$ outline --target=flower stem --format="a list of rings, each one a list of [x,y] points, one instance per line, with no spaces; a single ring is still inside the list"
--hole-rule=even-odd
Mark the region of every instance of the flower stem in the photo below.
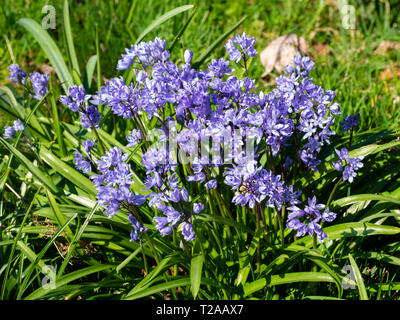
[[[331,192],[328,199],[326,206],[326,208],[328,208],[332,200],[333,196],[339,185],[343,180],[343,177],[341,177],[337,182]]]
[[[260,245],[260,241],[258,241],[257,246],[257,257],[256,268],[256,272],[260,272],[261,260]],[[255,214],[256,218],[256,227],[255,232],[256,230],[256,236],[260,228],[260,219],[259,210],[255,210],[257,209],[253,210]]]
[[[102,155],[106,154],[105,153],[105,148],[103,142],[100,137],[90,117],[87,113],[86,115],[90,122],[92,130],[93,130],[100,144],[100,147]]]

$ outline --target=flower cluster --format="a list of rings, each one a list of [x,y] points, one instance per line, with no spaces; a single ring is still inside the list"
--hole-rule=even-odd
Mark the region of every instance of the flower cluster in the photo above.
[[[321,228],[320,222],[332,222],[336,218],[336,214],[330,211],[327,207],[324,211],[325,205],[316,203],[316,198],[315,195],[312,199],[308,198],[308,204],[302,209],[296,206],[289,207],[290,214],[288,216],[287,227],[297,231],[296,237],[301,237],[308,233],[310,236],[317,235],[317,239],[321,242],[328,236],[326,234]]]
[[[38,72],[33,72],[30,77],[32,83],[32,87],[35,94],[33,98],[37,100],[41,100],[46,93],[48,92],[48,88],[49,76],[45,74],[41,74]]]
[[[20,119],[14,120],[13,125],[14,126],[6,126],[4,129],[4,138],[6,139],[10,139],[15,137],[15,132],[22,131],[25,129],[25,128]]]
[[[91,99],[91,95],[87,94],[83,86],[72,85],[74,86],[69,87],[68,92],[69,96],[63,95],[60,98],[60,102],[69,108],[71,111],[80,113],[81,121],[83,127],[88,128],[94,127],[95,129],[99,128],[99,123],[101,120],[101,114],[95,106],[88,103],[89,99]]]
[[[254,47],[256,40],[252,37],[244,33],[241,35],[236,35],[234,39],[230,39],[225,46],[229,54],[230,60],[238,62],[243,59],[253,57],[258,54]]]
[[[74,86],[69,89],[69,96],[62,96],[60,101],[74,112],[80,112],[83,126],[88,126],[88,121],[98,126],[101,116],[95,105],[107,105],[115,115],[131,120],[135,128],[126,136],[128,147],[134,147],[148,139],[142,120],[143,115],[156,124],[159,134],[157,145],[142,145],[142,164],[146,172],[145,183],[147,196],[138,196],[129,191],[133,181],[127,158],[118,147],[114,147],[97,161],[90,153],[90,142],[84,144],[87,156],[75,154],[76,167],[87,173],[93,171],[98,172],[90,177],[98,191],[97,200],[106,207],[105,213],[111,217],[120,209],[130,212],[129,220],[134,228],[131,234],[131,240],[138,240],[141,233],[147,230],[137,219],[137,213],[134,208],[148,201],[148,205],[158,211],[152,222],[163,237],[171,234],[174,228],[179,229],[187,242],[195,239],[193,224],[196,215],[205,209],[201,202],[195,202],[187,190],[187,185],[196,184],[196,189],[213,191],[206,194],[213,194],[219,183],[224,183],[235,193],[232,197],[232,205],[270,207],[277,213],[284,206],[289,208],[287,227],[295,230],[299,236],[316,234],[320,242],[327,236],[321,229],[320,222],[331,222],[337,216],[322,204],[316,204],[316,197],[310,198],[305,208],[301,210],[300,191],[295,191],[286,178],[296,170],[307,174],[310,170],[317,171],[322,160],[320,156],[321,150],[330,142],[336,117],[341,114],[340,105],[334,102],[335,92],[318,86],[309,75],[315,64],[309,57],[295,56],[293,65],[287,66],[285,74],[276,79],[277,87],[268,94],[256,90],[255,81],[247,76],[246,61],[257,54],[254,46],[257,40],[244,33],[227,41],[226,46],[230,61],[222,59],[212,59],[205,70],[195,70],[191,65],[193,54],[189,49],[184,52],[182,66],[172,62],[164,40],[157,38],[153,41],[143,42],[126,49],[117,66],[118,70],[134,69],[135,81],[127,84],[121,76],[111,79],[93,96],[87,95],[83,87]],[[338,154],[341,160],[333,165],[338,170],[342,169],[342,161],[347,162],[342,176],[351,183],[361,165],[362,158],[350,159],[342,149]],[[235,76],[232,61],[245,68],[246,75],[242,80]],[[345,117],[345,128],[352,128],[357,124],[358,118]],[[184,162],[186,175],[182,176],[177,160]],[[257,147],[248,149],[256,143]]]
[[[131,213],[128,218],[132,225],[134,229],[134,230],[131,231],[131,241],[136,241],[140,239],[139,234],[139,233],[143,233],[147,231],[148,229],[147,227],[143,226],[143,224],[138,221],[137,220]]]
[[[272,208],[280,210],[284,203],[289,203],[293,205],[300,203],[297,199],[301,192],[294,192],[292,187],[288,188],[281,179],[279,175],[275,176],[271,171],[267,171],[261,166],[257,167],[257,162],[253,160],[241,165],[235,166],[231,169],[228,168],[225,174],[225,183],[233,188],[233,190],[238,190],[238,192],[233,199],[233,203],[242,205],[243,206],[248,204],[250,208],[253,208],[256,203],[260,203],[266,199],[265,205]]]
[[[157,36],[154,41],[142,42],[136,45],[132,45],[130,49],[125,49],[126,53],[122,55],[122,59],[118,61],[117,70],[123,70],[127,69],[134,64],[138,64],[143,67],[152,65],[158,61],[163,62],[169,60],[169,52],[165,49],[166,45],[166,41],[159,39]]]
[[[28,75],[26,74],[18,64],[13,64],[8,67],[8,69],[11,74],[8,78],[16,84],[25,85],[27,80]]]
[[[335,151],[338,156],[340,160],[336,162],[332,163],[332,164],[337,171],[339,171],[343,170],[343,180],[346,181],[346,179],[350,183],[352,183],[354,179],[357,175],[356,171],[361,168],[363,167],[363,163],[361,162],[364,158],[364,156],[362,156],[351,158],[349,156],[349,151],[345,148],[340,149],[342,150],[336,150],[335,148]],[[343,164],[343,160],[344,162],[346,164]]]
[[[360,114],[358,113],[355,115],[344,116],[344,122],[339,122],[340,126],[342,127],[341,131],[347,131],[352,130],[356,127],[358,126],[358,122],[360,117]]]
[[[11,64],[8,69],[11,73],[8,78],[15,83],[19,85],[27,86],[27,81],[29,78],[31,83],[33,92],[32,97],[37,100],[41,100],[45,95],[48,91],[49,87],[48,84],[50,79],[47,74],[42,74],[38,72],[34,72],[28,77],[27,73],[17,64]]]
[[[172,232],[174,226],[178,227],[182,224],[182,233],[186,241],[191,241],[195,238],[192,225],[192,213],[197,214],[205,207],[201,204],[197,204],[192,211],[188,209],[189,195],[187,191],[181,184],[179,179],[174,171],[176,166],[165,164],[165,160],[168,156],[164,149],[150,148],[143,156],[143,164],[147,171],[147,177],[145,181],[145,185],[150,192],[148,196],[149,202],[149,206],[155,206],[165,216],[155,216],[152,221],[156,223],[155,227],[164,237]]]
[[[141,195],[136,195],[130,191],[130,187],[133,183],[131,169],[129,164],[125,162],[128,156],[127,154],[123,154],[120,148],[116,147],[113,147],[102,156],[99,160],[95,161],[96,169],[100,174],[95,174],[90,177],[98,192],[97,197],[97,201],[101,204],[106,206],[105,214],[109,216],[109,218],[113,217],[120,208],[130,211],[130,206],[139,206],[144,203],[145,197]]]

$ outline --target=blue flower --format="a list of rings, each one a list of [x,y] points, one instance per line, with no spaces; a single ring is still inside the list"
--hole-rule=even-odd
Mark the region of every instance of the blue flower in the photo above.
[[[140,131],[136,129],[133,129],[130,134],[130,135],[126,137],[126,138],[128,142],[127,147],[133,147],[137,145],[140,141],[142,137]]]
[[[352,115],[346,116],[345,115],[344,122],[339,122],[340,126],[342,127],[341,131],[348,131],[353,129],[358,126],[358,122],[360,117],[360,115],[358,112],[356,115]]]
[[[88,173],[91,172],[92,168],[90,162],[85,160],[85,157],[80,154],[81,153],[76,152],[75,154],[74,152],[74,157],[75,165],[78,170],[82,170],[84,173]]]
[[[205,184],[206,189],[207,188],[208,189],[216,189],[217,185],[217,181],[214,179],[210,180]]]
[[[14,138],[15,134],[15,128],[12,126],[6,126],[4,129],[4,137],[5,139],[9,139]]]
[[[167,225],[169,221],[168,220],[166,217],[161,217],[155,216],[152,221],[156,223],[155,227],[161,234],[163,236],[169,235],[172,231],[173,230],[172,227]]]
[[[60,102],[69,108],[71,111],[76,112],[83,109],[84,108],[84,104],[91,98],[91,95],[87,95],[87,94],[83,86],[80,86],[74,85],[70,87],[69,86],[68,92],[70,96],[71,97],[69,97],[65,95],[60,96]]]
[[[356,171],[363,167],[363,163],[361,162],[364,158],[364,156],[362,156],[351,158],[349,156],[349,151],[345,148],[343,148],[340,150],[335,149],[335,151],[338,156],[340,160],[337,162],[333,162],[332,164],[337,171],[341,171],[344,167],[343,174],[343,180],[345,181],[349,181],[349,183],[352,183],[357,175]],[[343,166],[343,162],[344,160],[344,164]]]
[[[183,235],[185,240],[188,241],[193,241],[195,240],[195,236],[193,228],[191,224],[187,222],[186,222],[183,227],[182,232]]]
[[[14,120],[13,125],[13,126],[16,132],[17,131],[23,131],[25,128],[20,119],[16,119],[18,120]]]
[[[186,64],[190,64],[192,60],[193,56],[193,52],[192,51],[187,49],[186,51],[185,49],[184,56],[184,60]]]
[[[86,153],[90,153],[90,152],[92,149],[94,145],[95,141],[96,140],[92,140],[88,139],[87,140],[82,143],[82,144],[84,147],[84,149]]]
[[[41,100],[46,93],[48,92],[48,88],[49,76],[45,74],[41,74],[37,72],[33,72],[30,76],[31,81],[32,83],[32,87],[35,94],[33,98],[37,100]]]
[[[194,203],[193,206],[193,213],[196,214],[200,213],[204,208],[204,205],[201,203]]]
[[[131,214],[130,214],[128,218],[129,221],[132,225],[134,229],[134,230],[131,231],[131,241],[136,241],[140,238],[139,236],[139,232],[142,233],[146,232],[148,229],[148,228],[144,226]]]
[[[166,48],[166,41],[156,37],[153,41],[145,42],[141,42],[136,45],[132,45],[130,49],[125,49],[126,53],[122,55],[122,59],[118,60],[117,70],[124,70],[135,64],[141,65],[145,67],[155,64],[158,60],[164,62],[168,60],[170,55]]]
[[[13,64],[8,67],[8,69],[11,74],[8,78],[9,79],[15,83],[17,84],[24,85],[26,84],[26,81],[28,76],[22,69],[18,64]]]
[[[243,35],[236,34],[235,38],[233,39],[228,40],[228,41],[225,46],[228,52],[230,59],[230,60],[238,62],[242,59],[242,51],[244,55],[243,57],[253,57],[258,54],[257,53],[253,46],[254,46],[256,42],[255,38],[252,37],[243,33],[241,34]]]
[[[332,222],[336,218],[336,214],[332,212],[327,207],[325,210],[325,205],[316,203],[316,198],[315,196],[312,198],[308,198],[308,205],[306,205],[304,209],[300,209],[299,207],[295,206],[288,207],[288,211],[290,211],[287,221],[287,227],[296,231],[297,231],[296,237],[301,237],[308,233],[311,237],[315,233],[319,242],[321,242],[328,237],[321,228],[319,222]],[[322,210],[324,210],[322,214],[321,213]]]

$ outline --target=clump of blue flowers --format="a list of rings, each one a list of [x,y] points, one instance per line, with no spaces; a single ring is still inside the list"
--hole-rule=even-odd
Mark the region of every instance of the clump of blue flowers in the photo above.
[[[17,64],[11,64],[8,69],[10,72],[10,76],[7,78],[16,84],[24,86],[27,91],[31,93],[31,97],[37,100],[41,100],[45,96],[49,89],[49,83],[50,77],[46,74],[42,74],[36,71],[29,75]],[[28,81],[28,80],[30,80],[30,85]]]
[[[14,120],[13,125],[14,126],[6,126],[4,129],[4,138],[6,139],[10,139],[15,137],[15,133],[19,131],[23,131],[25,128],[20,119]]]
[[[321,226],[322,222],[331,223],[337,215],[329,210],[328,205],[318,204],[315,196],[308,196],[308,204],[302,205],[302,192],[293,186],[295,174],[305,175],[311,172],[317,172],[323,160],[321,152],[335,134],[334,128],[337,117],[341,114],[340,105],[334,101],[335,92],[315,84],[310,74],[316,64],[307,56],[296,56],[292,65],[287,66],[286,73],[276,79],[276,87],[269,93],[258,90],[254,80],[248,77],[248,61],[257,55],[255,38],[243,33],[227,41],[225,46],[230,59],[212,59],[205,70],[197,70],[192,67],[193,52],[185,50],[181,66],[172,62],[164,40],[157,38],[153,41],[143,42],[126,49],[116,66],[118,70],[132,69],[135,81],[127,84],[122,77],[111,78],[95,95],[89,95],[82,86],[70,86],[67,95],[61,96],[60,101],[74,113],[79,113],[83,127],[96,131],[102,118],[97,106],[106,105],[116,115],[132,123],[134,127],[126,137],[126,148],[142,147],[142,164],[145,170],[145,196],[132,192],[133,176],[127,155],[115,146],[96,158],[91,151],[95,144],[94,140],[84,141],[85,156],[77,151],[74,156],[76,167],[89,175],[97,191],[97,201],[105,207],[104,213],[111,218],[121,210],[127,212],[132,226],[131,241],[140,240],[142,234],[148,231],[150,224],[164,237],[178,230],[186,241],[194,241],[196,216],[206,209],[203,197],[189,193],[188,189],[221,199],[220,186],[231,189],[231,205],[247,207],[263,214],[265,206],[279,217],[287,218],[286,226],[295,231],[298,237],[308,234],[322,241],[327,237]],[[343,181],[353,182],[362,164],[363,157],[351,158],[347,149],[335,150],[340,160],[332,164],[336,170],[343,171]],[[147,132],[142,117],[157,124],[158,144],[150,145]],[[139,208],[145,203],[156,211],[154,216],[145,227]],[[352,130],[358,125],[358,116],[346,116],[341,126],[346,130]],[[38,98],[44,91],[45,79],[35,75],[32,80]],[[25,73],[13,66],[12,80],[23,84]],[[233,62],[245,69],[245,77],[236,77]],[[285,207],[290,213],[284,217]]]

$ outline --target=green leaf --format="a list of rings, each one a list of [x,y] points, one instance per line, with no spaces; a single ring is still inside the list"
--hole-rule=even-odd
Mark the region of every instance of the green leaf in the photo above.
[[[35,166],[34,166],[32,162],[28,159],[18,150],[1,137],[0,138],[0,142],[12,153],[13,153],[20,163],[24,165],[32,174],[34,176],[49,190],[53,193],[57,195],[58,191],[56,187],[53,183],[53,182],[49,180],[43,172]]]
[[[65,269],[75,250],[76,246],[77,246],[82,235],[88,225],[89,222],[92,217],[99,207],[99,203],[96,203],[92,210],[86,218],[84,222],[79,230],[76,234],[71,244],[67,254],[63,262],[57,275],[57,279],[61,277]]]
[[[153,270],[142,280],[127,294],[127,297],[134,295],[139,292],[143,291],[146,287],[150,285],[152,280],[153,280],[160,274],[168,268],[173,265],[177,263],[176,255],[172,255],[174,256],[168,256],[159,262],[159,263],[155,269]],[[180,262],[181,260],[177,261]]]
[[[37,108],[37,107],[41,105],[45,99],[46,94],[41,100],[37,102],[27,117],[25,117],[27,112],[22,105],[18,103],[12,91],[8,87],[4,86],[0,86],[0,91],[4,93],[8,100],[7,104],[15,113],[15,117],[25,121],[27,123],[29,122],[28,117],[30,120],[30,124],[32,127],[34,129],[42,135],[46,135],[42,127],[37,118],[34,114],[34,112]]]
[[[63,11],[63,28],[67,46],[68,57],[72,68],[73,69],[80,75],[79,65],[78,62],[77,58],[73,41],[72,33],[71,29],[70,20],[69,9],[68,0],[64,0]]]
[[[133,259],[143,250],[141,249],[143,248],[139,247],[133,252],[125,259],[116,267],[116,272],[118,273]]]
[[[323,228],[323,230],[327,235],[329,240],[333,240],[344,237],[366,236],[379,235],[394,235],[400,233],[400,228],[391,226],[383,225],[378,225],[370,223],[352,222],[354,223],[348,223],[340,224],[333,226]],[[295,248],[299,246],[312,247],[313,243],[313,238],[309,236],[300,239],[291,244],[286,248],[290,249],[291,247]]]
[[[147,34],[160,25],[171,18],[177,15],[194,7],[193,5],[186,5],[179,7],[172,10],[166,13],[154,21],[140,34],[135,43],[136,44],[137,44],[142,41]]]
[[[313,262],[327,272],[334,280],[338,289],[338,295],[339,299],[342,296],[343,292],[342,280],[332,268],[332,267],[328,265],[328,260],[317,251],[318,250],[312,249],[305,256],[305,257]]]
[[[202,274],[202,270],[204,261],[204,256],[201,254],[197,254],[192,257],[191,262],[190,278],[191,280],[191,288],[192,294],[194,299],[196,299],[198,292],[200,288]]]
[[[223,34],[214,42],[204,51],[202,53],[198,59],[193,63],[193,68],[197,69],[208,57],[215,49],[217,47],[235,30],[239,27],[239,25],[243,23],[247,17],[248,16],[244,16],[244,17],[226,32]]]
[[[96,191],[91,181],[86,177],[70,166],[65,163],[44,147],[41,147],[39,153],[40,156],[48,165],[74,184],[80,188],[85,191],[90,195],[96,195]]]
[[[64,216],[59,207],[54,197],[50,191],[46,189],[46,193],[49,200],[49,202],[55,218],[60,228],[64,225],[65,225],[65,220]],[[68,241],[71,243],[72,239],[73,239],[74,235],[69,227],[67,225],[66,229]]]
[[[271,287],[279,285],[292,283],[303,282],[335,282],[331,275],[327,273],[311,272],[297,272],[293,273],[289,273],[274,275],[269,278],[265,278],[259,279],[251,283],[246,284],[244,287],[244,298],[254,293],[267,287]]]
[[[97,60],[97,55],[94,55],[90,57],[87,63],[85,71],[84,83],[87,90],[89,90],[91,86],[91,84],[96,66]]]
[[[237,276],[235,281],[235,285],[238,286],[241,284],[245,284],[247,280],[248,275],[251,269],[251,263],[259,243],[261,240],[263,236],[263,231],[259,230],[254,236],[247,251],[243,252],[240,253],[239,263],[240,267],[240,269]]]
[[[29,18],[21,18],[17,23],[21,25],[29,32],[30,32],[39,43],[42,48],[53,66],[62,84],[65,93],[68,93],[69,86],[73,85],[73,79],[64,61],[61,53],[54,41],[46,31],[35,21]]]
[[[52,85],[52,79],[50,79],[49,84],[49,90],[52,94],[49,96],[52,112],[54,129],[59,147],[60,151],[60,155],[61,157],[65,157],[67,153],[61,129],[59,117],[59,112],[56,103],[54,95],[54,93]]]
[[[78,214],[76,212],[75,214],[71,216],[69,220],[56,232],[39,253],[29,266],[25,273],[23,282],[20,289],[18,293],[17,300],[21,299],[22,295],[26,289],[28,282],[33,271],[36,266],[41,260],[44,255],[53,243],[60,235],[69,224],[76,218]]]
[[[59,279],[56,279],[55,284],[56,288],[60,288],[73,281],[87,276],[91,274],[100,272],[109,269],[114,268],[114,266],[109,264],[100,264],[98,265],[90,266],[70,273],[64,276]],[[34,300],[39,299],[56,289],[50,289],[42,287],[33,292],[24,299],[27,300]]]
[[[5,294],[8,287],[7,284],[9,273],[11,267],[11,263],[14,257],[15,248],[19,245],[20,240],[22,232],[22,227],[24,226],[27,219],[32,209],[33,205],[36,201],[36,200],[41,188],[39,188],[36,193],[27,210],[25,214],[19,230],[14,240],[14,241],[13,245],[11,249],[11,253],[9,254],[8,261],[5,273],[3,280],[3,284],[1,293],[1,297],[2,301],[5,297]]]
[[[357,194],[359,195],[355,195],[347,197],[342,198],[335,201],[331,204],[336,205],[341,207],[345,206],[358,202],[363,201],[367,201],[376,200],[385,202],[389,202],[397,204],[400,204],[400,200],[390,196],[385,195],[373,194]]]
[[[37,255],[23,242],[20,239],[17,243],[17,245],[19,248],[31,262],[37,261],[36,262],[39,266],[42,269],[46,267],[46,265],[43,260],[37,259]]]
[[[171,289],[171,288],[182,287],[190,285],[191,283],[190,279],[187,277],[176,279],[177,277],[174,278],[177,280],[172,280],[165,283],[160,284],[147,288],[136,293],[132,295],[125,297],[126,300],[131,300],[138,299],[152,295],[159,292]],[[209,279],[203,279],[202,282],[207,285],[218,287],[221,285],[216,281],[213,281]]]
[[[169,46],[168,51],[171,52],[174,47],[176,43],[181,37],[187,28],[190,23],[197,12],[197,7],[196,7],[191,14],[186,22],[183,26],[179,31],[175,37],[171,45]]]
[[[359,269],[352,255],[349,253],[348,257],[350,261],[353,271],[354,277],[355,275],[357,285],[359,292],[361,300],[369,300],[368,297],[363,280]]]
[[[349,155],[351,159],[352,158],[362,156],[366,156],[374,154],[396,146],[400,145],[400,141],[394,141],[380,145],[376,144],[372,144],[365,146],[359,148],[354,150],[350,151]]]
[[[7,167],[5,173],[2,177],[0,181],[0,191],[2,191],[7,181],[9,174],[11,170],[11,165],[13,158],[13,154],[11,154],[8,160]],[[25,128],[29,125],[30,121],[38,107],[41,105],[46,98],[48,94],[49,93],[46,93],[41,100],[36,103],[36,104],[25,119],[24,120],[24,126]],[[17,148],[20,140],[22,136],[24,133],[24,131],[20,131],[14,143],[14,147]]]

